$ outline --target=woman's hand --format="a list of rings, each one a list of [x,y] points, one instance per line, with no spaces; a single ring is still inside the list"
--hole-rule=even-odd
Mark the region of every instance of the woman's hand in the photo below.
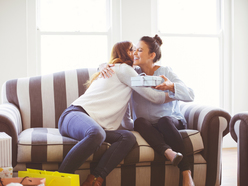
[[[165,91],[163,90],[168,90],[172,92],[175,92],[174,87],[174,83],[172,82],[167,78],[163,75],[160,75],[160,78],[161,76],[164,80],[165,81],[161,84],[155,87],[155,89],[161,90]]]
[[[115,73],[113,69],[110,68],[116,65],[112,64],[108,64],[104,63],[100,65],[99,68],[100,73],[100,77],[107,78],[108,78],[112,77],[112,73],[113,74]]]

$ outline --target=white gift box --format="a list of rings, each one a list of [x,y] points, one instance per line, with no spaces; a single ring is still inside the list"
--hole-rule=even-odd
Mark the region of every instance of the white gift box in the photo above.
[[[13,167],[0,167],[0,178],[12,178],[13,172]]]
[[[163,82],[163,78],[159,76],[140,75],[141,76],[131,77],[131,86],[156,86],[162,83]]]
[[[0,167],[12,167],[12,138],[4,132],[0,132]]]

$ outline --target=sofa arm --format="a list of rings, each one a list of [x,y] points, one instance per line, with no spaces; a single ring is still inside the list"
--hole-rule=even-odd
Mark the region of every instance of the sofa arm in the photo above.
[[[229,129],[232,137],[237,143],[237,150],[238,148],[237,155],[238,162],[237,167],[238,173],[237,177],[238,181],[238,185],[247,185],[248,181],[248,176],[247,178],[248,172],[248,111],[244,112],[241,112],[234,115],[231,119]]]
[[[197,104],[193,103],[189,103],[181,102],[181,104],[180,109],[185,118],[188,123],[187,124],[188,128],[200,131],[202,133],[206,133],[205,129],[216,117],[223,120],[219,121],[221,125],[226,125],[227,123],[227,126],[222,126],[225,128],[222,128],[223,136],[225,136],[229,131],[229,122],[231,118],[230,114],[226,111],[220,108]]]
[[[181,110],[187,122],[188,128],[200,131],[203,140],[204,148],[202,152],[203,157],[204,157],[208,164],[207,167],[207,181],[206,185],[219,185],[221,180],[221,154],[223,137],[229,132],[229,124],[231,117],[229,113],[224,110],[217,107],[213,107],[191,103],[187,103],[181,102]]]
[[[244,135],[244,136],[248,137],[248,133],[245,132],[247,132],[248,122],[248,111],[246,112],[242,112],[234,115],[231,119],[229,128],[230,132],[231,135],[233,139],[237,142],[238,142],[238,139],[242,139],[240,137],[240,135]],[[242,129],[243,127],[243,131]],[[243,133],[244,131],[245,133]],[[247,147],[248,149],[248,146]]]
[[[12,165],[13,167],[16,165],[17,161],[17,150],[18,136],[19,134],[22,130],[22,124],[20,112],[16,106],[10,103],[5,103],[0,105],[0,132],[4,132],[10,136],[12,137]]]

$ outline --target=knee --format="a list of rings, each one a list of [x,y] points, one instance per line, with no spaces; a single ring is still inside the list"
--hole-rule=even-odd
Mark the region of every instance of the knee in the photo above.
[[[125,131],[123,131],[121,137],[122,135],[122,140],[128,141],[128,145],[129,143],[132,147],[136,142],[136,138],[133,133],[127,130]]]
[[[146,122],[146,120],[145,119],[141,117],[142,118],[137,118],[134,122],[134,130],[137,131],[138,131],[142,130],[143,127]]]
[[[136,142],[136,138],[133,133],[127,130],[123,133],[123,138],[127,139],[131,141]]]
[[[163,129],[169,130],[170,129],[174,127],[174,125],[171,121],[171,118],[166,116],[161,118],[160,118],[157,124],[157,125],[160,130]]]
[[[100,144],[101,144],[105,141],[106,137],[106,134],[104,130],[100,127],[92,127],[88,132],[87,136],[88,134],[89,138],[95,139],[94,140],[94,142]]]

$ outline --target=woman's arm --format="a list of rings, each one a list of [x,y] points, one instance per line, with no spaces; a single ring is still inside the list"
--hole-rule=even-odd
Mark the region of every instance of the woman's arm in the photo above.
[[[164,90],[162,91],[168,90],[174,93],[175,93],[174,83],[169,80],[168,78],[163,75],[160,75],[160,78],[161,76],[164,80],[164,82],[159,85],[158,85],[155,87],[153,88],[160,90]]]
[[[116,65],[114,64],[103,63],[99,65],[98,70],[100,73],[100,77],[107,78],[113,77],[111,76],[115,73],[114,71],[111,67],[115,66]]]
[[[131,77],[135,77],[138,76],[138,73],[131,67],[125,64],[123,64],[118,67],[120,68],[116,68],[116,73],[120,81],[125,84],[131,88],[139,94],[148,100],[152,102],[157,104],[161,104],[169,102],[175,99],[171,98],[170,98],[167,92],[158,91],[149,87],[135,87],[131,86]]]
[[[120,125],[119,130],[125,129],[126,130],[134,130],[134,125],[133,120],[131,116],[131,113],[130,102],[129,100],[128,106],[122,121],[121,123],[121,127]]]
[[[164,73],[165,74],[160,76],[164,79],[164,82],[161,84],[155,87],[156,89],[161,90],[168,90],[170,91],[169,94],[170,97],[176,100],[180,100],[182,101],[189,102],[194,100],[194,93],[192,89],[186,86],[184,82],[174,73],[170,67],[166,67],[168,71]]]

